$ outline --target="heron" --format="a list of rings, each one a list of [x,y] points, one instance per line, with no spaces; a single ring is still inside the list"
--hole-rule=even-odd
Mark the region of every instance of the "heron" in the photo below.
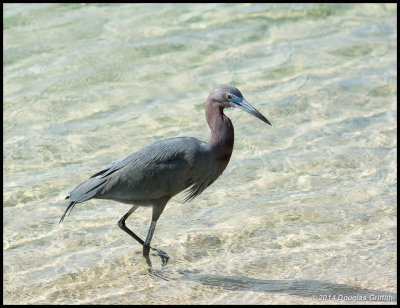
[[[115,162],[93,175],[87,180],[69,189],[65,199],[69,199],[69,203],[59,222],[63,222],[66,214],[71,212],[75,205],[93,199],[107,199],[131,205],[130,209],[118,222],[118,226],[142,245],[144,258],[148,258],[150,249],[157,251],[164,260],[169,258],[166,253],[150,246],[157,222],[169,200],[178,193],[184,191],[185,195],[184,202],[190,201],[199,195],[223,173],[231,157],[234,143],[234,128],[231,121],[223,112],[225,108],[236,107],[254,116],[267,124],[272,125],[263,115],[245,100],[241,92],[235,86],[224,84],[214,88],[209,95],[205,107],[205,115],[211,134],[208,143],[191,137],[180,137],[170,138],[155,142],[126,157]],[[152,214],[151,223],[146,237],[144,241],[126,226],[126,221],[137,207],[152,207]]]

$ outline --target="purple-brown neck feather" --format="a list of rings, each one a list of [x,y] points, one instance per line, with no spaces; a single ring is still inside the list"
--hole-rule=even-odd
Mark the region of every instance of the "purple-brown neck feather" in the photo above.
[[[217,104],[211,100],[208,100],[206,105],[205,112],[207,121],[211,131],[211,135],[208,144],[214,153],[216,158],[218,162],[225,165],[225,168],[228,163],[232,153],[234,142],[234,129],[232,124],[230,120],[223,112],[223,108],[221,105]]]

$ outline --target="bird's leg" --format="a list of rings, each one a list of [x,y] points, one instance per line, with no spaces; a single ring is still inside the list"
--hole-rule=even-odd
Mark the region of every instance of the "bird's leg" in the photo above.
[[[143,245],[143,254],[144,256],[148,256],[149,255],[150,245],[151,240],[156,226],[157,221],[152,220],[151,223],[146,239]]]
[[[153,205],[153,209],[152,218],[151,224],[145,241],[143,245],[143,255],[146,259],[147,261],[149,254],[150,248],[158,253],[158,254],[161,258],[164,266],[165,265],[167,264],[169,258],[167,254],[161,250],[155,248],[151,248],[150,245],[151,240],[153,236],[157,222],[158,219],[163,211],[168,200],[165,201],[161,203],[158,203]]]
[[[133,206],[118,222],[118,226],[124,231],[126,232],[135,239],[141,244],[143,245],[144,243],[145,242],[141,239],[128,228],[127,228],[125,224],[125,220],[139,207],[137,206]]]
[[[157,221],[156,220],[152,220],[146,239],[143,245],[143,255],[145,258],[150,268],[151,268],[151,262],[149,257],[149,253],[150,249],[157,252],[158,256],[162,259],[162,265],[166,265],[168,262],[169,256],[163,251],[159,249],[152,247],[150,247],[150,243],[156,226]]]

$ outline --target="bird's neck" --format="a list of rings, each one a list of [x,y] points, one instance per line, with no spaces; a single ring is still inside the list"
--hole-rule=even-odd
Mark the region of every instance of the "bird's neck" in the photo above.
[[[211,135],[208,144],[214,153],[216,158],[223,163],[227,164],[228,163],[232,153],[234,141],[234,131],[233,126],[230,120],[223,112],[223,108],[218,106],[215,104],[207,103],[205,109],[207,121],[211,131]]]

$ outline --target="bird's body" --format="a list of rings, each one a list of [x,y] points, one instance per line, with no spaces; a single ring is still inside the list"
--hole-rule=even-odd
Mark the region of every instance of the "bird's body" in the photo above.
[[[223,85],[214,89],[208,98],[205,110],[207,121],[211,131],[211,135],[208,143],[189,137],[181,137],[165,139],[151,144],[132,154],[112,164],[94,175],[84,182],[70,189],[67,196],[70,202],[60,221],[61,222],[67,213],[76,204],[92,199],[108,199],[133,205],[132,209],[119,220],[119,226],[142,244],[144,256],[148,255],[151,239],[158,219],[168,201],[175,195],[186,190],[186,201],[195,198],[219,177],[227,166],[232,153],[234,141],[234,130],[230,119],[223,113],[223,109],[232,106],[242,109],[270,124],[263,116],[244,100],[239,90],[229,85]],[[138,206],[153,206],[152,224],[145,242],[138,237],[125,226],[125,221]]]
[[[226,165],[217,161],[208,144],[197,139],[189,137],[176,137],[162,140],[149,145],[102,170],[73,189],[68,196],[71,201],[78,203],[94,198],[101,199],[109,199],[125,203],[143,206],[152,205],[152,200],[163,198],[169,199],[187,188],[187,200],[191,199],[198,195],[220,175]]]

